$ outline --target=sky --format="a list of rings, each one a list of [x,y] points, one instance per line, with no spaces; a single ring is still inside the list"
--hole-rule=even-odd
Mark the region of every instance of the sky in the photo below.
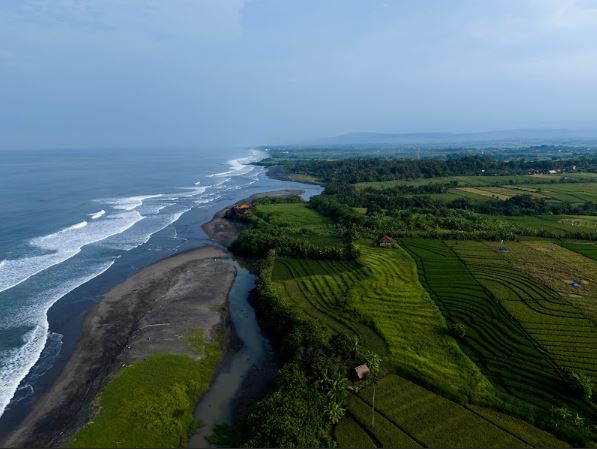
[[[0,148],[142,148],[295,143],[351,132],[469,132],[521,128],[596,129],[597,123],[597,0],[93,0],[0,0]]]

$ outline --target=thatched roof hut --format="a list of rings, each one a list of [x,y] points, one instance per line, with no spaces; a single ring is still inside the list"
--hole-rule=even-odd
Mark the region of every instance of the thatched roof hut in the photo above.
[[[369,368],[367,364],[363,364],[354,368],[352,373],[355,379],[360,380],[362,380],[367,377],[367,376],[370,372]]]
[[[385,247],[390,246],[393,244],[393,239],[389,236],[387,234],[383,234],[377,241],[377,245],[381,247]]]

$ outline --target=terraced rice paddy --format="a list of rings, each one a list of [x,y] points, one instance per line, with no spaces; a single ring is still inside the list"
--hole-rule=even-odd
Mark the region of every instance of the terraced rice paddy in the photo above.
[[[492,394],[490,383],[460,349],[448,332],[440,311],[418,281],[416,266],[411,257],[402,249],[379,249],[369,245],[360,245],[362,256],[359,260],[363,267],[339,262],[307,261],[291,259],[278,259],[274,269],[274,281],[285,298],[303,309],[309,315],[327,324],[334,330],[359,335],[363,342],[379,351],[380,346],[384,341],[389,352],[384,363],[390,367],[408,372],[412,375],[425,379],[450,394],[461,397],[478,397]],[[375,325],[375,332],[354,317],[363,316]],[[351,309],[357,309],[358,314],[351,313]]]
[[[274,265],[273,280],[285,299],[300,308],[309,316],[325,325],[336,332],[342,332],[348,335],[358,335],[362,343],[382,354],[386,354],[387,346],[384,340],[377,332],[346,308],[348,292],[357,282],[367,276],[366,271],[355,263],[342,261],[312,260],[285,258],[279,258]]]
[[[464,262],[474,277],[498,299],[504,307],[523,327],[530,335],[555,361],[563,369],[583,372],[597,380],[597,328],[594,323],[568,302],[550,289],[528,277],[525,273],[514,268],[508,261],[508,254],[497,251],[494,243],[472,242],[451,242],[450,246]],[[539,245],[549,247],[551,243],[540,243]],[[512,252],[518,252],[516,247]]]
[[[542,284],[546,285],[557,292],[578,309],[595,322],[597,322],[597,262],[553,243],[549,242],[526,242],[511,245],[510,251],[503,254],[516,269],[524,272]],[[571,285],[574,281],[579,285]]]
[[[561,392],[561,381],[556,368],[524,330],[510,315],[504,307],[474,278],[465,265],[443,241],[409,239],[400,241],[415,257],[425,286],[439,305],[443,313],[450,321],[464,323],[467,328],[466,336],[462,342],[462,346],[495,384],[511,395],[544,408],[554,405],[558,406],[569,401]]]
[[[525,422],[482,407],[467,408],[429,391],[409,381],[394,375],[389,375],[376,384],[375,415],[375,423],[372,427],[372,389],[371,385],[357,394],[351,394],[348,401],[349,419],[335,430],[342,447],[344,431],[351,435],[365,435],[378,446],[413,447],[567,447],[567,444]]]
[[[389,345],[392,361],[396,367],[410,370],[420,378],[424,378],[454,394],[485,395],[490,387],[488,380],[484,379],[477,367],[462,352],[451,336],[447,335],[447,326],[438,308],[419,282],[415,261],[401,248],[377,248],[367,245],[360,245],[362,255],[359,262],[369,269],[370,275],[363,279],[352,288],[350,304],[371,318]]]
[[[593,260],[597,261],[597,244],[594,242],[579,242],[567,241],[558,242],[559,245],[565,248],[575,252]]]

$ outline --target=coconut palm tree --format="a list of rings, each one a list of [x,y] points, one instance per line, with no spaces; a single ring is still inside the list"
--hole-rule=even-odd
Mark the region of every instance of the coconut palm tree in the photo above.
[[[338,423],[345,415],[345,409],[337,402],[333,401],[328,404],[326,409],[325,414],[329,422],[334,425]]]

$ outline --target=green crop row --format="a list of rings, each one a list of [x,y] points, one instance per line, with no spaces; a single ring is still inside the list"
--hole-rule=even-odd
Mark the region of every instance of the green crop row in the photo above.
[[[483,407],[476,406],[468,408],[429,391],[405,379],[395,375],[388,375],[375,385],[375,428],[372,424],[373,386],[369,386],[350,398],[348,402],[348,410],[360,423],[362,427],[376,436],[394,432],[409,438],[418,445],[429,447],[566,447],[567,444],[523,421]]]
[[[584,371],[597,380],[597,327],[574,307],[554,292],[513,268],[502,254],[495,250],[492,244],[477,242],[460,242],[449,244],[479,282],[483,285],[502,303],[504,307],[560,366],[565,369]]]
[[[461,343],[466,352],[474,359],[488,377],[506,393],[545,409],[569,401],[562,392],[561,379],[555,367],[504,307],[473,276],[459,257],[442,241],[412,239],[400,241],[416,258],[425,285],[450,322],[461,322],[467,327],[466,336]]]

